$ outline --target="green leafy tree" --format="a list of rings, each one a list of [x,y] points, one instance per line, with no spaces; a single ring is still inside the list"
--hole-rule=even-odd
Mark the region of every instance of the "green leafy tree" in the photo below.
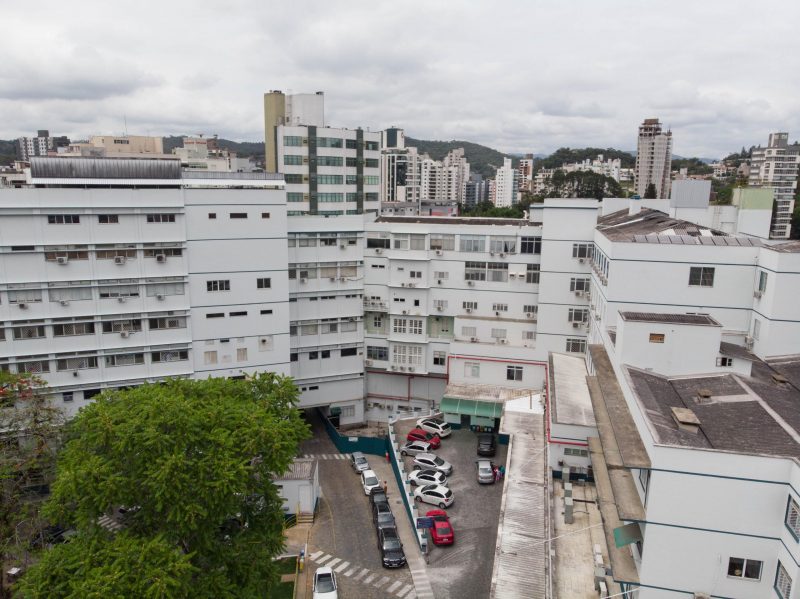
[[[651,183],[646,187],[644,195],[644,199],[657,199],[657,192],[656,187],[654,183]]]
[[[163,599],[194,596],[192,583],[197,571],[189,556],[163,537],[142,538],[125,532],[113,536],[105,531],[92,535],[82,534],[72,538],[68,543],[56,546],[44,554],[41,560],[21,582],[18,589],[20,597],[31,598],[62,597],[87,599],[122,598]]]
[[[0,564],[3,570],[0,574],[0,598],[9,596],[3,574],[12,566],[23,565],[28,561],[29,544],[39,535],[46,524],[40,516],[40,495],[46,492],[55,475],[56,452],[60,444],[65,420],[64,413],[47,399],[45,381],[35,375],[0,372]]]
[[[105,393],[83,409],[69,425],[69,438],[59,458],[57,477],[44,512],[55,521],[74,524],[80,533],[101,544],[98,518],[122,506],[135,507],[126,514],[127,533],[145,543],[158,538],[182,552],[193,567],[191,597],[205,598],[264,597],[278,578],[271,559],[283,549],[281,501],[271,477],[286,471],[297,452],[299,442],[308,436],[308,428],[296,410],[297,390],[289,377],[265,373],[243,380],[214,378],[202,381],[176,380]],[[146,584],[139,579],[161,575],[156,570],[134,572],[138,585]],[[28,576],[36,582],[45,575],[37,565]],[[114,569],[95,570],[97,575],[114,576]],[[117,596],[138,596],[133,587]],[[78,569],[76,576],[88,575],[88,570]],[[117,576],[128,577],[131,573],[116,572]],[[47,597],[71,597],[51,593]]]
[[[568,198],[573,197],[602,199],[606,197],[623,197],[624,193],[619,183],[612,178],[589,171],[575,171],[567,173],[557,169],[547,183],[543,197],[555,197]]]

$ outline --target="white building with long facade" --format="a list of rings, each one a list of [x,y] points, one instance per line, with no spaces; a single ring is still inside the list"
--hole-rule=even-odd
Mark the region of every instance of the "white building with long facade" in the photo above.
[[[776,239],[788,239],[791,231],[791,221],[795,203],[795,196],[798,184],[798,172],[800,172],[800,144],[796,143],[789,145],[787,132],[771,133],[766,147],[757,147],[753,149],[750,165],[748,185],[752,187],[772,188],[774,195],[774,205],[770,237]]]

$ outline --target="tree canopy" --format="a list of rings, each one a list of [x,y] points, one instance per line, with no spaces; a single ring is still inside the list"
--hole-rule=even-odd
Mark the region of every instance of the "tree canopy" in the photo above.
[[[644,199],[657,199],[657,191],[656,187],[654,183],[649,183],[646,188],[644,194]]]
[[[53,521],[76,526],[80,539],[93,550],[84,552],[61,549],[30,570],[24,583],[30,597],[73,597],[69,592],[41,594],[37,589],[48,589],[45,580],[98,576],[100,581],[85,581],[89,588],[118,588],[117,583],[128,587],[116,596],[135,596],[149,584],[146,579],[162,576],[174,577],[158,587],[184,588],[183,580],[191,565],[191,597],[226,598],[264,596],[277,577],[271,559],[282,550],[282,503],[271,477],[286,471],[296,454],[299,442],[308,436],[308,428],[296,410],[297,390],[290,378],[268,373],[243,380],[214,378],[202,381],[174,380],[104,393],[82,409],[68,427],[69,438],[59,457],[57,476],[44,511]],[[106,566],[108,558],[121,564],[134,558],[135,544],[154,543],[167,570],[146,561],[137,572],[120,572]],[[126,539],[114,540],[98,525],[98,518],[123,506],[130,508],[125,517]],[[65,585],[53,584],[54,589],[81,588],[82,580]],[[178,550],[185,559],[179,559],[167,549]],[[129,582],[104,580],[116,576]],[[187,596],[181,591],[170,596]]]
[[[579,198],[589,198],[602,199],[606,197],[623,197],[624,193],[619,183],[612,178],[590,171],[575,171],[566,173],[558,169],[547,182],[545,191],[542,195],[546,197]]]
[[[605,148],[607,149],[589,147],[585,148],[577,148],[561,147],[549,156],[538,161],[538,166],[542,168],[560,168],[566,163],[570,163],[581,162],[587,159],[594,159],[601,153],[605,160],[612,159],[620,159],[622,168],[632,168],[635,164],[635,157],[628,152],[617,150],[613,148]]]

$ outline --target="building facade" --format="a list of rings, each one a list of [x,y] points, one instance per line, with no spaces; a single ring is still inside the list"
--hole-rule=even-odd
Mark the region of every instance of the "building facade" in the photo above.
[[[770,237],[774,239],[788,239],[791,231],[791,220],[794,208],[800,168],[800,143],[788,144],[788,132],[770,133],[768,145],[764,147],[759,146],[753,149],[749,173],[748,186],[770,188],[774,191],[774,206]]]
[[[56,137],[50,136],[49,130],[39,130],[36,137],[21,137],[16,140],[16,156],[18,161],[29,161],[31,157],[38,156],[46,156],[52,152],[57,152],[59,148],[63,148],[69,145],[70,141],[66,136],[60,136]]]
[[[655,186],[656,198],[668,198],[670,194],[672,146],[672,131],[663,132],[661,124],[658,119],[645,119],[639,128],[634,185],[635,193],[644,198],[648,188],[651,184]]]
[[[264,94],[265,152],[265,167],[267,172],[281,172],[281,165],[278,154],[278,134],[277,127],[282,125],[295,126],[302,126],[325,127],[324,108],[324,92],[285,95],[281,90],[274,90]]]
[[[503,166],[497,169],[494,182],[492,201],[496,207],[510,207],[518,202],[517,183],[516,170],[512,168],[512,160],[509,158],[504,158]]]

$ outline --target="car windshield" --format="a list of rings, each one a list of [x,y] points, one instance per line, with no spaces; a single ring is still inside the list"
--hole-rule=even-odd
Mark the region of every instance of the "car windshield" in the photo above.
[[[397,551],[401,549],[401,544],[398,538],[386,538],[384,541],[384,549],[387,551]]]
[[[447,535],[451,534],[451,530],[449,527],[445,526],[440,526],[437,530],[440,535]]]
[[[326,573],[318,575],[316,589],[317,592],[324,593],[331,592],[335,590],[332,574]]]
[[[368,486],[373,486],[378,485],[378,481],[376,477],[365,477],[365,485]]]
[[[480,467],[479,468],[479,473],[483,475],[488,475],[492,473],[492,471],[490,467],[482,466]]]
[[[365,464],[367,463],[367,459],[364,457],[357,457],[355,460],[356,465],[360,465]]]
[[[448,490],[444,495],[447,499],[448,498],[452,497],[452,491]]]
[[[441,458],[437,456],[433,460],[436,465],[441,466],[445,464],[444,460]]]

